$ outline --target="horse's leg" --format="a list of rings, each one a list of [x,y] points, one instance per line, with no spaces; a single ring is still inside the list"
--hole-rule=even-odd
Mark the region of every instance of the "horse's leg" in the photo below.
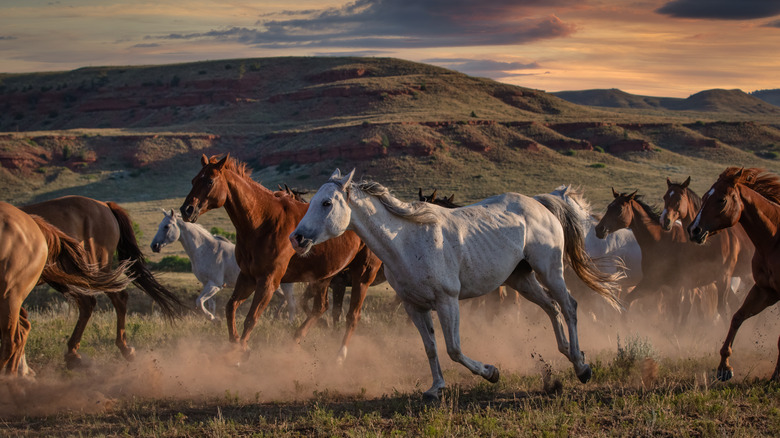
[[[449,296],[443,297],[437,297],[436,304],[436,309],[442,328],[448,354],[453,361],[460,363],[470,370],[473,373],[481,376],[492,383],[496,383],[499,379],[499,371],[495,366],[481,363],[481,362],[471,359],[462,353],[460,342],[459,329],[459,309],[457,297]]]
[[[0,303],[0,371],[4,374],[15,375],[19,364],[14,362],[20,358],[18,353],[21,347],[19,333],[19,324],[21,308],[21,303],[13,297],[14,291],[5,291],[11,298],[3,299]]]
[[[774,381],[780,380],[780,338],[778,338],[778,358],[776,363],[776,367],[771,377],[771,380],[776,380]]]
[[[306,295],[313,297],[312,307],[306,319],[296,331],[294,335],[294,339],[296,343],[300,343],[301,339],[306,336],[308,331],[315,322],[327,311],[328,303],[327,293],[330,277],[328,279],[310,282],[307,287]]]
[[[228,330],[229,340],[232,343],[238,343],[239,339],[235,319],[236,309],[255,291],[256,282],[253,278],[241,272],[238,277],[232,294],[226,304],[226,322]]]
[[[732,347],[734,339],[738,330],[744,321],[764,310],[768,306],[772,305],[778,301],[778,296],[768,289],[762,288],[756,284],[751,288],[742,305],[733,316],[731,322],[730,327],[723,345],[720,351],[721,360],[717,370],[717,378],[722,381],[726,381],[733,377],[733,369],[729,364],[729,358],[732,353]]]
[[[439,393],[445,386],[445,382],[438,359],[433,323],[430,310],[422,310],[407,302],[403,302],[404,307],[408,315],[420,333],[431,371],[433,382],[431,388],[423,393],[423,399],[439,400]]]
[[[31,377],[35,376],[35,372],[30,369],[27,363],[25,353],[25,348],[28,336],[31,329],[31,324],[28,318],[28,313],[24,308],[20,308],[17,334],[18,342],[20,346],[16,354],[15,362],[18,364],[18,374],[24,377]]]
[[[65,354],[66,368],[73,369],[82,365],[82,360],[78,350],[80,346],[80,341],[87,324],[96,305],[97,301],[95,297],[87,295],[77,295],[76,301],[79,311],[78,319],[73,331],[67,343],[67,350]]]
[[[340,320],[343,310],[343,303],[346,290],[346,284],[342,281],[338,281],[336,282],[331,282],[331,288],[333,291],[333,306],[331,312],[334,328]],[[354,295],[354,287],[353,285],[352,295]],[[352,301],[355,298],[351,298]]]
[[[196,299],[196,307],[200,309],[206,316],[210,321],[214,321],[216,318],[213,313],[206,309],[206,303],[220,291],[220,285],[215,284],[213,281],[207,281],[204,286],[200,294]]]
[[[125,359],[131,362],[135,357],[135,349],[127,345],[126,330],[126,323],[127,305],[129,294],[125,289],[120,292],[107,294],[115,309],[116,313],[116,335],[115,344],[119,349]]]
[[[528,300],[537,305],[547,314],[551,321],[553,328],[559,352],[566,356],[571,362],[569,344],[564,332],[563,326],[560,320],[560,309],[556,302],[551,298],[538,281],[533,272],[517,270],[505,281],[521,295]]]
[[[582,383],[586,383],[591,377],[592,373],[590,367],[584,360],[584,353],[579,349],[577,322],[577,302],[570,294],[564,280],[562,263],[546,265],[546,269],[540,269],[536,270],[538,276],[543,284],[547,287],[553,300],[559,305],[568,329],[569,347],[569,353],[568,357],[574,366],[575,373]]]
[[[246,351],[249,337],[260,316],[268,305],[274,293],[279,287],[278,279],[281,277],[281,273],[277,278],[275,285],[273,282],[273,277],[269,276],[257,283],[253,299],[249,310],[244,321],[243,330],[240,341],[241,348]]]
[[[294,283],[284,283],[280,286],[282,290],[287,301],[288,309],[288,318],[290,323],[293,323],[295,321],[296,309],[296,302],[294,292]]]
[[[348,345],[359,321],[363,305],[369,285],[373,283],[378,270],[381,265],[381,261],[371,252],[366,247],[362,253],[365,257],[358,256],[353,263],[350,264],[350,271],[352,275],[352,286],[351,291],[350,304],[346,319],[346,329],[337,361],[342,364],[346,358]],[[334,306],[341,307],[341,303],[336,303],[336,295],[334,289]]]

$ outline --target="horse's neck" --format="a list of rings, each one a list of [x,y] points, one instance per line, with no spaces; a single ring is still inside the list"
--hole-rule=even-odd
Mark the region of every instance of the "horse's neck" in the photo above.
[[[390,267],[396,266],[403,261],[403,241],[404,235],[418,228],[407,221],[392,214],[383,206],[379,200],[369,195],[354,193],[349,202],[352,209],[349,228],[353,230],[360,237],[370,250],[376,254],[383,263]],[[396,245],[391,242],[395,240],[402,243]]]
[[[780,222],[780,207],[769,201],[758,193],[751,189],[740,185],[739,188],[741,198],[744,207],[739,220],[748,236],[755,246],[758,251],[764,252],[772,248],[776,244],[778,229],[778,225]]]
[[[634,234],[637,241],[641,246],[645,244],[655,243],[660,241],[662,231],[659,223],[651,218],[638,202],[632,202],[631,207],[633,211],[633,218],[630,227]]]
[[[687,203],[687,208],[685,212],[681,212],[680,221],[685,229],[692,223],[698,212],[698,210],[695,206],[691,195],[690,189],[686,189],[685,196],[689,197],[688,198]]]
[[[177,217],[176,221],[180,231],[179,234],[179,240],[184,248],[186,253],[190,255],[194,254],[196,250],[209,240],[210,234],[202,227],[195,224],[188,223]]]
[[[232,171],[223,171],[228,187],[228,194],[224,207],[236,229],[237,234],[242,234],[259,228],[261,224],[267,220],[270,214],[270,207],[279,201],[271,191],[260,186],[252,184],[243,177]]]

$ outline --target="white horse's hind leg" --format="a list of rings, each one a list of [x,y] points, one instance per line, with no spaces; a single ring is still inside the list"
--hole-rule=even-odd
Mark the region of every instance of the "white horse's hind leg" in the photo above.
[[[216,293],[220,291],[220,287],[211,282],[207,282],[198,298],[196,300],[196,307],[202,310],[209,320],[214,320],[215,318],[214,314],[206,309],[205,304],[209,299],[216,295]],[[214,302],[212,309],[215,309],[216,305]]]
[[[445,383],[438,359],[432,318],[430,310],[421,310],[411,304],[404,302],[403,304],[406,311],[412,321],[420,333],[428,359],[433,379],[433,383],[431,388],[423,393],[423,398],[438,400],[440,390],[445,387]]]
[[[287,302],[288,310],[288,318],[291,323],[295,321],[296,305],[294,293],[294,283],[283,283],[279,286],[283,292]]]
[[[550,266],[548,270],[542,271],[536,271],[542,283],[546,286],[551,296],[559,305],[568,328],[569,340],[569,354],[567,355],[574,366],[576,375],[584,383],[590,379],[591,375],[591,370],[588,364],[584,360],[584,355],[579,347],[578,339],[577,318],[577,303],[567,289],[563,275],[563,268],[561,264],[557,266]]]
[[[505,283],[517,290],[523,297],[542,308],[543,311],[547,314],[551,321],[556,339],[558,350],[571,361],[569,343],[566,337],[560,316],[561,316],[559,304],[551,298],[538,281],[533,272],[529,271],[515,272]]]
[[[457,298],[453,297],[448,297],[444,299],[437,299],[436,309],[442,327],[448,354],[452,360],[462,364],[473,373],[481,376],[492,383],[496,383],[499,378],[499,374],[498,369],[491,365],[484,364],[478,361],[471,359],[463,354],[460,346],[459,327],[459,307]]]

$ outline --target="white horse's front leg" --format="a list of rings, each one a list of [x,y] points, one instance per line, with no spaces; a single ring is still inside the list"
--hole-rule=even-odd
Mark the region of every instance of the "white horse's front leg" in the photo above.
[[[439,319],[442,327],[448,354],[452,360],[462,364],[473,373],[481,376],[492,383],[496,383],[499,379],[499,371],[495,366],[481,363],[481,362],[471,359],[462,353],[460,344],[459,327],[459,304],[457,298],[449,296],[443,299],[437,299],[436,308]]]
[[[196,307],[202,310],[209,320],[213,321],[215,318],[214,314],[212,313],[216,307],[216,303],[212,303],[212,312],[210,312],[206,309],[205,304],[208,300],[215,296],[216,294],[221,288],[212,282],[210,281],[205,284],[203,289],[200,295],[196,300]]]
[[[421,336],[429,363],[433,379],[433,383],[431,388],[423,393],[423,399],[439,400],[439,392],[445,387],[445,383],[438,359],[434,331],[433,323],[430,310],[422,310],[409,303],[404,302],[404,307],[411,320],[417,328]]]

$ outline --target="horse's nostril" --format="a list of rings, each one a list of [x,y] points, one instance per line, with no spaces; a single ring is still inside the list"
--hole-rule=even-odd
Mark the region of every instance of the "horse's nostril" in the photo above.
[[[701,233],[701,229],[700,227],[696,227],[692,229],[691,232],[692,235],[699,235]]]

